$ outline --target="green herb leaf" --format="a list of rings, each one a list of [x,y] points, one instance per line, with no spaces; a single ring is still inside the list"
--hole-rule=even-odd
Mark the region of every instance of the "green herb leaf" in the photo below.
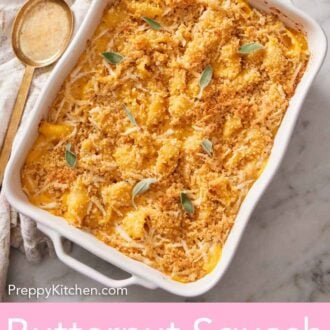
[[[128,106],[124,105],[124,110],[126,113],[130,121],[134,126],[138,127],[138,125],[133,114],[131,112],[127,107]]]
[[[204,70],[201,76],[199,84],[200,88],[200,93],[198,97],[199,98],[201,98],[204,90],[210,83],[212,79],[213,75],[213,69],[211,65],[208,65]]]
[[[202,146],[205,152],[211,157],[213,152],[213,144],[210,140],[206,139],[202,141]]]
[[[152,29],[156,30],[160,30],[161,28],[161,24],[154,20],[148,17],[142,17],[142,18]]]
[[[257,43],[249,43],[244,45],[239,48],[239,53],[242,54],[249,54],[257,51],[264,48],[261,44]]]
[[[75,154],[71,151],[71,145],[70,143],[66,145],[65,150],[65,158],[68,165],[72,168],[74,168],[76,166],[77,158]]]
[[[151,184],[157,183],[159,181],[156,179],[152,178],[142,179],[139,183],[138,182],[135,186],[132,191],[132,203],[135,208],[136,208],[135,199],[137,196],[145,192],[150,189]]]
[[[194,213],[194,207],[190,199],[186,193],[185,192],[181,192],[180,195],[180,200],[183,207],[187,213],[192,214]]]
[[[101,54],[107,61],[108,62],[112,64],[118,64],[122,62],[124,58],[121,54],[112,52],[105,52]]]

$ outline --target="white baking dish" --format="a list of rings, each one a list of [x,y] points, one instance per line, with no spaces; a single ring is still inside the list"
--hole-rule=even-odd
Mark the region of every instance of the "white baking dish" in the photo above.
[[[52,215],[30,204],[22,190],[20,179],[20,171],[26,156],[36,137],[40,120],[45,116],[64,80],[75,64],[85,47],[87,41],[92,35],[99,22],[105,7],[112,0],[94,0],[84,21],[73,41],[62,58],[58,63],[42,92],[30,116],[23,125],[21,133],[15,144],[12,156],[5,174],[4,185],[5,193],[10,203],[19,211],[37,221],[39,228],[53,240],[58,257],[69,266],[107,286],[116,287],[137,284],[152,289],[159,287],[178,295],[185,296],[196,296],[204,293],[210,289],[222,278],[232,259],[251,214],[261,196],[270,182],[280,164],[288,144],[305,97],[325,57],[327,45],[326,38],[320,26],[312,19],[293,5],[290,0],[251,0],[251,5],[266,11],[277,11],[281,19],[289,25],[302,29],[307,35],[311,54],[311,58],[306,72],[296,91],[276,137],[273,149],[267,166],[262,175],[253,186],[241,207],[234,226],[225,245],[222,258],[214,271],[194,283],[184,284],[173,281],[160,272],[141,263],[133,260],[101,242],[91,235],[71,226],[60,218]],[[62,246],[62,237],[67,238],[99,257],[131,274],[130,278],[123,280],[114,280],[104,275],[66,254]]]

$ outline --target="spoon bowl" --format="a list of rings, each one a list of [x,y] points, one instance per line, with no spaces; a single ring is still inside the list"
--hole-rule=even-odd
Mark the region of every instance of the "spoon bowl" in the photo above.
[[[30,0],[23,5],[15,19],[12,34],[12,46],[15,54],[24,64],[35,67],[43,67],[51,64],[58,60],[65,50],[72,36],[74,23],[74,18],[70,7],[62,0]]]

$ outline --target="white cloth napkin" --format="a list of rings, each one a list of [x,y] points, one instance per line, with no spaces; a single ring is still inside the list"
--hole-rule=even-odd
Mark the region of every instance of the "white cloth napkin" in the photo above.
[[[54,255],[51,241],[37,230],[35,222],[21,214],[18,215],[15,209],[15,205],[10,206],[1,192],[0,195],[0,301],[2,300],[5,290],[7,273],[9,262],[10,246],[21,249],[29,261],[35,263],[39,262],[44,254]],[[10,117],[13,108],[24,71],[24,67],[15,56],[11,47],[11,33],[13,21],[16,14],[19,9],[25,1],[23,0],[1,0],[0,7],[0,146],[2,145]],[[26,106],[22,121],[23,122],[28,115],[32,108],[53,67],[52,66],[44,69],[38,69],[35,74]],[[93,0],[66,0],[71,7],[75,15],[75,31],[82,21],[89,6]]]

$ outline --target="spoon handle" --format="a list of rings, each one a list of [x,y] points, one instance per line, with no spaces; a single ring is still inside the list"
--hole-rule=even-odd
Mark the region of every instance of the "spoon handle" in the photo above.
[[[11,151],[14,139],[16,135],[17,130],[19,126],[24,109],[29,92],[35,68],[31,66],[26,66],[24,74],[19,91],[17,96],[16,101],[10,120],[6,134],[3,144],[0,157],[0,185],[3,179],[4,173]]]

